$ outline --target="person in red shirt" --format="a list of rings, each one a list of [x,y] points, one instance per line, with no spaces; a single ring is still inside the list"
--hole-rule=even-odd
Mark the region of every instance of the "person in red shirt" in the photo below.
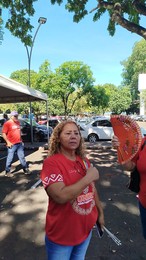
[[[48,196],[48,208],[46,216],[45,240],[48,257],[49,260],[68,260],[70,259],[83,260],[90,241],[93,227],[98,219],[102,228],[104,225],[104,214],[94,182],[99,179],[99,173],[97,169],[91,165],[85,154],[83,139],[82,139],[79,128],[75,122],[67,120],[60,123],[55,127],[50,139],[49,150],[49,157],[44,161],[41,173],[41,179]]]
[[[142,227],[143,235],[144,239],[146,239],[146,162],[145,164],[146,158],[146,146],[144,143],[146,142],[146,138],[145,136],[142,140],[141,146],[139,150],[133,159],[129,161],[124,164],[123,165],[126,171],[133,171],[136,166],[140,176],[140,190],[137,197],[139,201],[139,205],[140,215]],[[117,136],[113,136],[112,143],[113,147],[117,149],[120,144],[120,141]]]
[[[25,159],[24,152],[24,145],[21,138],[21,134],[20,123],[18,119],[18,112],[16,111],[12,111],[10,115],[10,119],[4,123],[2,130],[2,136],[6,143],[7,147],[8,155],[7,153],[6,165],[5,169],[6,171],[5,175],[8,177],[12,177],[13,175],[11,172],[11,166],[13,159],[15,153],[17,153],[18,157],[23,168],[24,173],[26,174],[30,174],[27,163]]]

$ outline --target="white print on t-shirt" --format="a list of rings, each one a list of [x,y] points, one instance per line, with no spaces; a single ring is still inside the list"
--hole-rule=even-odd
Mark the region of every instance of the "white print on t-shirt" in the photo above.
[[[87,194],[89,190],[89,186],[87,186],[83,191],[84,194]]]
[[[77,197],[78,206],[79,205],[87,204],[92,201],[94,197],[93,192],[90,192],[86,194],[83,194]]]
[[[81,215],[86,215],[90,214],[92,210],[95,205],[94,192],[94,186],[92,182],[91,187],[92,189],[89,193],[89,186],[88,186],[83,190],[82,194],[78,196],[75,200],[71,202],[73,210],[77,213]]]
[[[77,198],[78,205],[80,205],[87,204],[93,200],[94,196],[93,192],[89,192],[89,186],[88,186],[83,190],[83,194],[82,194],[79,196]]]
[[[12,125],[12,129],[20,129],[20,126],[18,125]]]
[[[48,176],[44,178],[43,182],[42,180],[44,187],[47,187],[49,184],[57,182],[62,182],[63,180],[63,179],[62,175],[58,174],[51,174],[48,178]]]

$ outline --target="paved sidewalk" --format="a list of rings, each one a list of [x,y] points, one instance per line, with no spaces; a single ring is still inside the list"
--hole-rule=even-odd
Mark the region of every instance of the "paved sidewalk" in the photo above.
[[[26,158],[29,163],[30,168],[32,172],[31,176],[24,175],[20,169],[16,174],[15,172],[14,178],[7,178],[0,172],[0,200],[1,204],[0,213],[0,222],[1,226],[0,237],[0,241],[1,245],[0,250],[0,260],[46,260],[46,256],[44,242],[44,233],[45,217],[47,206],[47,196],[41,184],[34,189],[31,187],[39,180],[40,172],[44,158],[47,156],[47,150],[45,150],[43,145],[34,148],[34,150],[30,150],[30,154]],[[86,260],[146,260],[146,243],[142,237],[139,215],[136,196],[126,188],[126,184],[128,181],[128,176],[117,163],[117,159],[115,151],[111,149],[111,144],[107,142],[102,142],[95,145],[91,144],[87,145],[87,150],[88,156],[92,163],[99,169],[100,175],[100,179],[96,185],[99,191],[105,214],[106,227],[122,241],[122,246],[117,246],[105,233],[102,239],[99,239],[94,228],[92,238],[86,257]],[[20,162],[16,161],[14,167],[18,166]]]

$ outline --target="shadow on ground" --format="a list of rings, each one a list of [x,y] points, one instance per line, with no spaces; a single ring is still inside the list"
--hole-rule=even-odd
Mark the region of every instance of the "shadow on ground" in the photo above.
[[[0,232],[0,241],[1,245],[0,250],[0,259],[7,260],[45,260],[46,256],[44,242],[44,233],[45,217],[47,206],[47,197],[41,184],[35,189],[31,188],[33,184],[39,180],[39,176],[43,161],[47,154],[47,150],[41,149],[30,153],[27,157],[32,173],[30,176],[25,176],[20,168],[19,163],[15,161],[15,166],[17,170],[15,173],[14,178],[7,178],[2,174],[0,174],[0,187],[1,191],[0,196],[1,207],[0,212],[1,231]],[[102,239],[98,238],[95,227],[94,229],[91,242],[86,255],[86,260],[123,260],[146,260],[146,244],[141,234],[141,230],[137,200],[135,194],[130,192],[126,187],[129,177],[117,163],[116,152],[107,146],[108,147],[91,147],[87,150],[88,156],[91,161],[98,169],[100,173],[100,180],[96,184],[104,209],[105,215],[106,227],[122,241],[122,246],[117,246],[105,233]]]
[[[96,185],[99,192],[102,203],[104,208],[105,218],[105,226],[115,235],[121,240],[123,246],[117,246],[113,241],[105,232],[103,237],[99,240],[95,227],[93,230],[93,234],[92,238],[87,254],[86,259],[109,260],[120,260],[124,259],[133,260],[146,260],[146,243],[142,237],[137,198],[135,193],[130,192],[127,188],[127,184],[129,181],[129,176],[117,162],[116,152],[110,148],[102,149],[103,148],[96,150],[89,150],[88,155],[91,161],[98,169],[100,173],[100,179]]]

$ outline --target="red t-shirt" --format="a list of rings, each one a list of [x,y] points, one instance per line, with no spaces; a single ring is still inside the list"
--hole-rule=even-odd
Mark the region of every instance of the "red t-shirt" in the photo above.
[[[50,196],[49,199],[48,208],[46,216],[46,234],[50,240],[56,243],[64,245],[75,245],[79,244],[86,239],[94,225],[97,219],[98,215],[97,209],[95,205],[94,189],[94,184],[89,184],[83,191],[75,200],[62,204],[56,203]],[[72,161],[67,158],[61,154],[56,154],[46,159],[43,164],[43,168],[41,172],[41,178],[45,189],[50,185],[54,183],[60,182],[64,182],[66,186],[73,184],[80,180],[86,173],[86,169],[84,164],[81,158],[77,157],[76,161]],[[88,167],[90,164],[88,160]]]
[[[140,177],[140,190],[138,196],[140,201],[144,208],[146,208],[146,143],[141,151],[141,148],[138,153],[135,157],[133,161],[136,163],[138,171],[139,171]],[[142,146],[145,140],[146,142],[146,138],[143,138],[142,144]]]
[[[14,123],[14,121],[10,119],[11,120],[6,121],[4,124],[2,129],[2,133],[5,133],[7,135],[7,139],[13,144],[19,143],[22,142],[21,138],[20,123],[19,121],[15,121]]]

